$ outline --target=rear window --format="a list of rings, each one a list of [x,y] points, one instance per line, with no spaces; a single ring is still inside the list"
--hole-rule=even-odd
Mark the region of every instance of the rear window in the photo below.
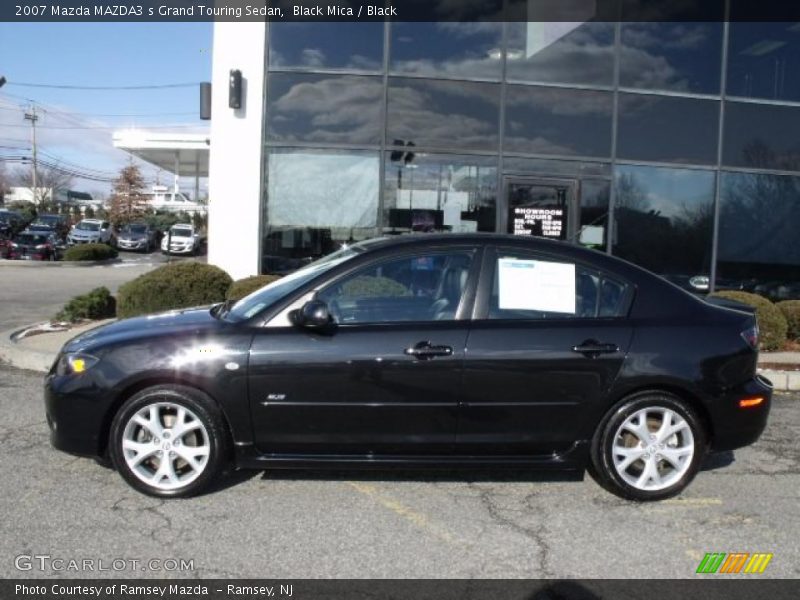
[[[546,259],[525,253],[500,253],[495,264],[488,314],[488,319],[521,319],[525,320],[579,318],[607,318],[624,316],[628,305],[629,285],[608,274],[574,262]]]

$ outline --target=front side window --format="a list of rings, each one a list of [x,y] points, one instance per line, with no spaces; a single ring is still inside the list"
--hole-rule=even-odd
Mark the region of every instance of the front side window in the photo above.
[[[441,321],[455,320],[458,307],[465,290],[473,255],[472,251],[450,252],[420,254],[392,259],[364,267],[320,292],[318,298],[326,302],[336,323],[341,325],[376,323]]]
[[[547,259],[525,253],[508,252],[499,254],[495,265],[492,290],[489,303],[488,319],[508,319],[531,320],[577,318],[617,317],[624,316],[627,305],[627,285],[602,272],[572,262]]]

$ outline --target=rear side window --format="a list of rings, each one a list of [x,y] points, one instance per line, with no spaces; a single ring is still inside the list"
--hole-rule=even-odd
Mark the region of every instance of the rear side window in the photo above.
[[[519,319],[523,320],[616,317],[624,316],[629,295],[629,286],[605,273],[574,262],[552,260],[525,254],[499,253],[495,264],[488,313],[488,319]]]

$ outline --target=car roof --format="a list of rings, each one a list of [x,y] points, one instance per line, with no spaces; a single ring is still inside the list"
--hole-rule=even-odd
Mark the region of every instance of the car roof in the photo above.
[[[105,221],[103,219],[89,218],[85,218],[81,220],[81,222],[96,223],[101,223]]]
[[[421,233],[379,237],[354,244],[370,251],[385,248],[434,245],[490,245],[517,246],[549,252],[586,252],[595,255],[606,255],[571,242],[549,239],[533,236],[522,236],[510,234],[486,233],[477,232],[475,233]]]
[[[354,247],[361,248],[370,254],[374,252],[385,252],[389,253],[406,248],[438,246],[462,246],[466,245],[516,247],[553,255],[557,255],[590,264],[601,269],[608,269],[638,284],[642,277],[646,279],[655,278],[674,288],[674,286],[643,268],[619,257],[610,255],[601,250],[587,248],[576,243],[533,236],[526,236],[507,234],[474,232],[476,233],[418,233],[376,238],[353,244]]]

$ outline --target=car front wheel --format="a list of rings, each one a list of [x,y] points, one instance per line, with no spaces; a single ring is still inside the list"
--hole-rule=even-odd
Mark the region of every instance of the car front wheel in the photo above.
[[[115,468],[129,484],[143,493],[160,497],[183,497],[196,495],[212,482],[224,465],[227,454],[227,439],[225,427],[218,407],[208,396],[195,389],[174,385],[162,385],[145,389],[132,396],[121,408],[111,424],[110,452]]]
[[[615,494],[628,499],[642,501],[664,499],[679,494],[694,478],[703,460],[707,442],[704,428],[696,412],[687,404],[675,396],[665,393],[647,393],[636,395],[621,402],[604,418],[593,439],[591,453],[593,473],[601,484]]]

